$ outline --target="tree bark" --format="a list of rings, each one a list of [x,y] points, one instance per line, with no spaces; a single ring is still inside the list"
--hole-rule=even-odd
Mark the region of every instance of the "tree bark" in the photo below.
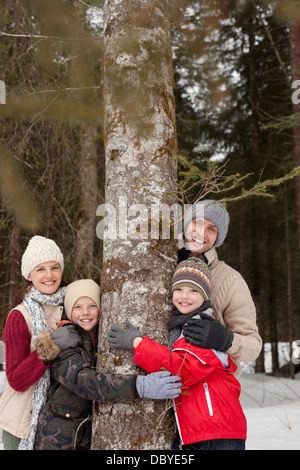
[[[174,240],[158,238],[151,240],[150,227],[155,221],[151,214],[151,205],[162,203],[172,204],[167,191],[176,181],[176,145],[175,112],[170,30],[167,14],[168,1],[133,0],[129,2],[117,0],[106,0],[104,7],[105,20],[104,41],[104,93],[105,115],[104,129],[106,161],[106,199],[110,212],[116,214],[116,226],[104,233],[101,296],[102,319],[99,328],[98,369],[112,373],[140,373],[134,365],[132,351],[110,350],[106,341],[106,333],[111,323],[123,324],[127,318],[146,335],[167,345],[167,324],[170,314],[170,284],[173,271],[176,265],[176,248]],[[168,402],[143,399],[134,402],[98,403],[94,407],[92,448],[113,450],[126,449],[170,449],[173,433],[170,429],[169,415],[166,411]]]
[[[75,259],[76,271],[83,277],[92,277],[94,265],[95,265],[94,256],[94,244],[96,236],[95,227],[96,229],[96,212],[98,200],[97,165],[97,144],[96,146],[97,131],[95,127],[91,126],[87,126],[82,128],[81,143],[80,166],[80,185],[81,201],[79,210]]]
[[[300,21],[290,24],[290,40],[291,52],[292,74],[293,80],[300,80]],[[293,132],[294,136],[294,152],[295,166],[300,166],[300,124],[298,120],[294,126]],[[299,175],[296,179],[296,209],[297,213],[298,251],[298,256],[300,260],[300,179]],[[299,112],[299,105],[294,105],[294,111],[295,113]]]

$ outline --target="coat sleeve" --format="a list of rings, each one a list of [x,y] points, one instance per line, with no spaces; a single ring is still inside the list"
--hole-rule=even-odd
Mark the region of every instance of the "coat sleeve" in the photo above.
[[[17,310],[13,310],[8,317],[4,330],[3,337],[5,344],[6,374],[8,382],[13,389],[18,392],[23,392],[33,385],[42,377],[49,366],[44,364],[42,360],[38,356],[36,351],[30,352],[31,336],[26,322],[22,314]]]
[[[199,348],[189,349],[189,345],[185,342],[176,347],[176,342],[175,344],[175,348],[171,353],[167,347],[161,345],[145,336],[141,342],[134,351],[134,362],[149,373],[150,373],[162,370],[167,370],[174,375],[179,375],[183,381],[184,387],[189,387],[202,380],[215,371],[216,367],[201,358],[200,355],[195,353],[195,349],[201,350]],[[206,349],[205,353],[208,357],[211,351]]]
[[[256,310],[248,287],[243,278],[239,276],[232,285],[231,294],[223,314],[227,328],[234,332],[234,336],[232,346],[227,352],[234,360],[249,362],[255,360],[258,356],[262,347],[262,341],[257,329],[256,318]]]
[[[52,364],[51,369],[51,378],[55,380],[73,393],[88,400],[107,401],[115,401],[125,399],[131,399],[138,398],[135,385],[136,379],[136,375],[107,374],[99,372],[92,368],[88,364],[77,348],[70,348],[64,350]]]
[[[230,330],[234,333],[233,343],[227,352],[233,360],[248,362],[255,360],[258,356],[262,347],[262,341],[258,331],[256,319],[256,309],[249,289],[243,277],[235,270],[223,262],[218,262],[217,266],[212,269],[212,274],[211,279],[212,283],[211,294],[211,301],[213,309],[217,319]]]

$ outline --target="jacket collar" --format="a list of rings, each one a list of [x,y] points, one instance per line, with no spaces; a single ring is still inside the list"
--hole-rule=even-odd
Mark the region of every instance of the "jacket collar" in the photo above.
[[[213,267],[217,264],[218,260],[218,257],[217,252],[215,247],[212,247],[211,249],[204,253],[204,254],[208,261],[208,265],[212,267]],[[185,243],[182,234],[180,235],[178,239],[178,250],[185,248]]]

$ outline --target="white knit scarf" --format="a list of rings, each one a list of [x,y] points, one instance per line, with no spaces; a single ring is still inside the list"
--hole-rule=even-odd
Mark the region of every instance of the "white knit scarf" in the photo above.
[[[33,287],[25,296],[23,302],[27,310],[30,315],[33,327],[33,332],[34,338],[43,331],[48,330],[43,311],[41,305],[54,305],[52,306],[63,304],[65,288],[60,288],[53,294],[44,294]],[[18,449],[21,450],[33,450],[34,446],[35,438],[39,415],[42,408],[46,402],[48,390],[50,385],[50,371],[48,369],[35,385],[32,402],[32,412],[31,423],[29,433],[27,439],[21,439]]]

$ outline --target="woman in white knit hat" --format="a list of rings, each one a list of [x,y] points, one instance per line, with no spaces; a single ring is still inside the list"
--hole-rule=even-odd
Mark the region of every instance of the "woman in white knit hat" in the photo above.
[[[5,320],[3,335],[5,345],[6,363],[6,381],[3,393],[0,400],[0,426],[3,430],[4,448],[8,450],[33,448],[38,416],[46,397],[50,382],[49,364],[45,364],[38,356],[33,343],[35,337],[45,330],[52,332],[54,343],[58,349],[62,343],[61,333],[56,329],[62,315],[65,288],[61,287],[62,275],[64,267],[64,260],[61,250],[53,240],[40,236],[34,236],[29,242],[22,258],[21,269],[23,277],[27,280],[26,285],[18,295]],[[78,344],[71,337],[69,344]]]

